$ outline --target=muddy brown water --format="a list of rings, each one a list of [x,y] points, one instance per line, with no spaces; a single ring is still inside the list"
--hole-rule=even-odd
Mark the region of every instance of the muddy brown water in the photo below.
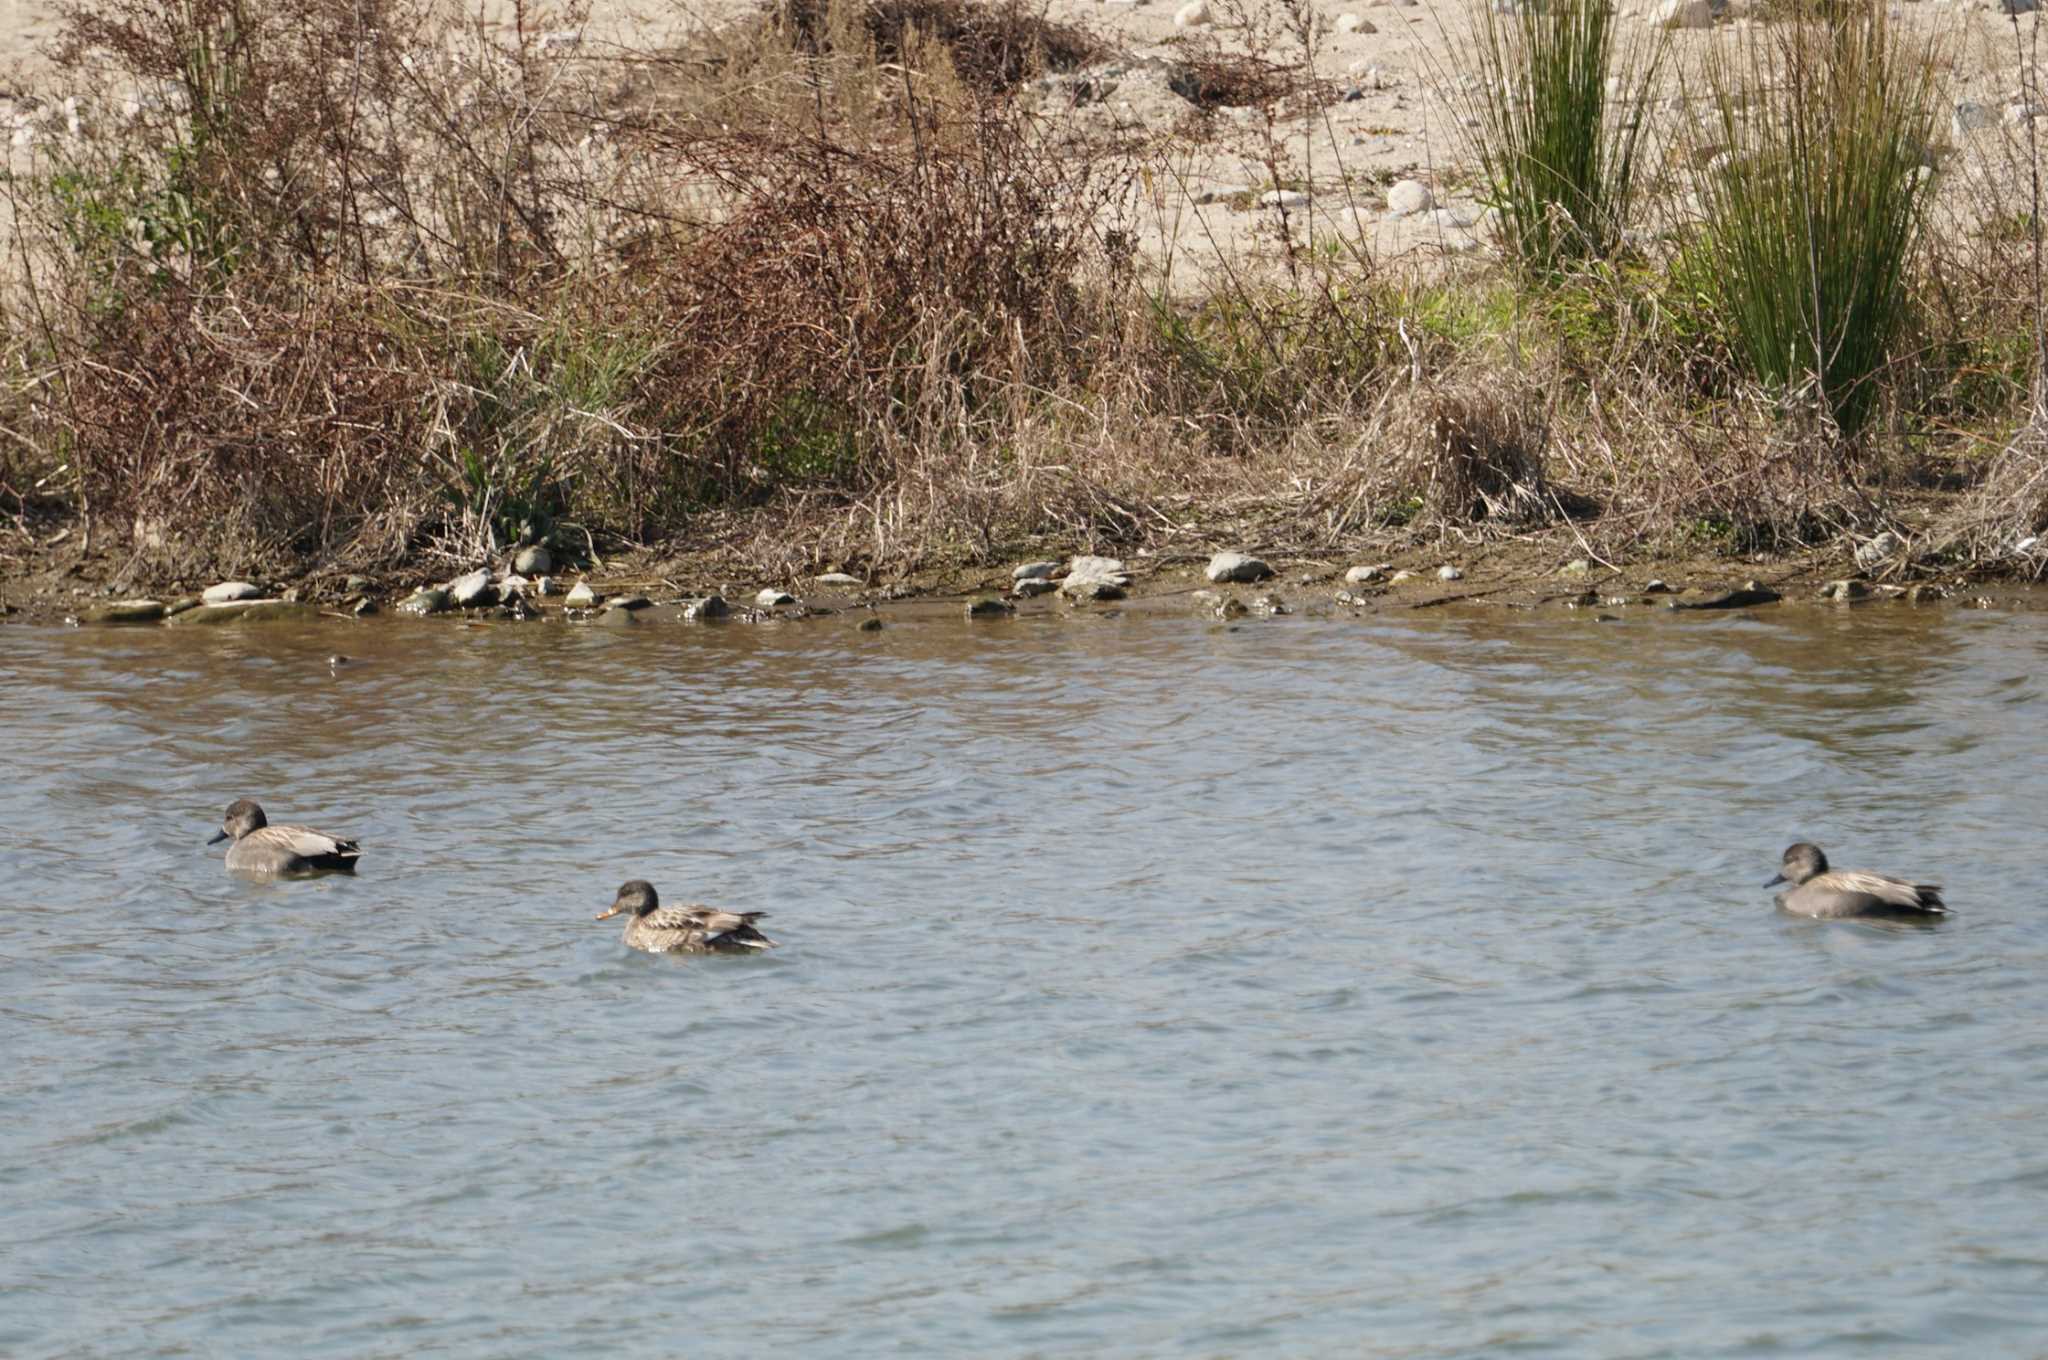
[[[435,620],[211,630],[0,629],[0,1352],[10,1356],[1698,1356],[2041,1355],[2048,1332],[2048,726],[2038,614],[1889,607],[1591,619],[1485,611],[1210,623],[1165,611],[1048,612],[999,623],[911,615],[864,635],[845,616],[783,626],[462,626]],[[1786,920],[1759,886],[1799,836],[1855,863],[1945,882],[1956,919],[1932,931]],[[631,875],[668,895],[765,910],[782,948],[761,961],[633,956],[592,916]],[[363,840],[357,877],[244,883],[202,845],[232,798]]]

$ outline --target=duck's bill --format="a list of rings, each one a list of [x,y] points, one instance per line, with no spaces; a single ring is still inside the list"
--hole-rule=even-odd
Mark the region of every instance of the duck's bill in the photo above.
[[[210,846],[225,840],[229,839],[229,833],[224,829],[216,832],[213,836],[209,838],[206,844]]]
[[[625,909],[616,903],[593,918],[595,920],[601,921],[609,918],[621,913]]]
[[[1763,886],[1768,888],[1789,882],[1781,872],[1767,881]]]

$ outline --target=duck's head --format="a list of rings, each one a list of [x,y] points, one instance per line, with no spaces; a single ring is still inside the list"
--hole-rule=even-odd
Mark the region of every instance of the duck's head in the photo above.
[[[237,840],[267,825],[267,820],[262,809],[253,799],[239,799],[228,807],[220,830],[208,840],[209,845],[231,838]]]
[[[656,890],[645,880],[632,880],[625,883],[619,888],[614,901],[608,909],[597,915],[594,919],[603,920],[628,911],[635,916],[642,916],[656,909],[659,905]]]
[[[1783,852],[1779,874],[1763,886],[1769,887],[1784,883],[1800,885],[1828,871],[1828,861],[1820,848],[1810,843],[1794,843]]]

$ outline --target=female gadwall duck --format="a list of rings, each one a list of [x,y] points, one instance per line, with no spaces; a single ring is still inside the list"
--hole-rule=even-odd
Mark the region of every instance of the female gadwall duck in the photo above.
[[[593,919],[603,920],[627,911],[633,914],[622,938],[629,947],[651,953],[749,953],[773,947],[775,942],[754,928],[753,923],[766,914],[762,912],[732,912],[699,905],[661,908],[655,889],[645,880],[631,880],[621,886],[612,905]]]
[[[239,799],[228,807],[222,827],[209,841],[209,845],[233,838],[224,861],[230,870],[265,875],[290,875],[324,871],[352,872],[360,854],[358,842],[298,826],[270,826],[262,809],[253,799]]]
[[[1875,918],[1928,921],[1949,915],[1938,885],[1916,884],[1886,875],[1857,870],[1830,871],[1826,855],[1814,844],[1799,842],[1783,852],[1780,873],[1763,886],[1794,885],[1776,896],[1777,906],[1790,913],[1822,919]]]

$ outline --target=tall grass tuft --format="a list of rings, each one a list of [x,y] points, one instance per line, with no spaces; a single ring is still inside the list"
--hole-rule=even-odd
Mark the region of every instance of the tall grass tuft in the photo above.
[[[1737,53],[1713,47],[1704,66],[1716,148],[1697,147],[1694,182],[1707,219],[1710,288],[1732,336],[1736,355],[1765,386],[1791,402],[1816,402],[1844,437],[1857,438],[1877,411],[1883,370],[1908,314],[1907,270],[1918,238],[1927,178],[1923,173],[1939,97],[1937,51],[1912,49],[1890,28],[1883,5],[1866,5],[1829,22],[1794,21],[1754,35]]]
[[[1471,56],[1479,82],[1468,97],[1475,155],[1492,189],[1508,256],[1530,272],[1544,274],[1609,255],[1620,242],[1638,189],[1651,83],[1665,51],[1660,28],[1623,41],[1612,0],[1532,0],[1502,14],[1490,0],[1474,0],[1480,16]]]

